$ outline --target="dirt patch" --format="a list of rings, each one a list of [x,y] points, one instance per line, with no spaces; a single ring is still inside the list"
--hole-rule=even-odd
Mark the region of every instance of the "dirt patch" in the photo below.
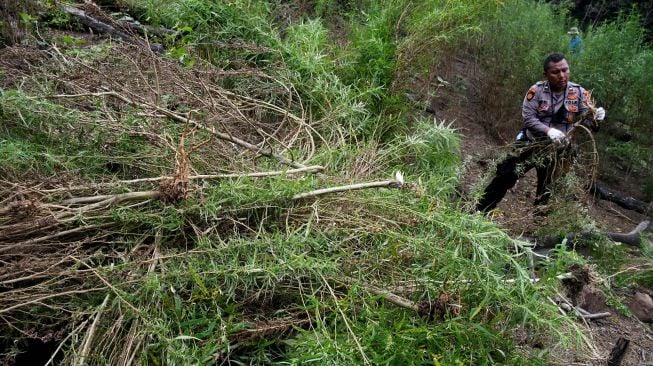
[[[577,264],[574,264],[568,269],[571,274],[571,278],[566,278],[561,281],[563,285],[567,290],[569,296],[573,298],[578,297],[586,286],[591,283],[591,278],[590,273],[588,269]]]

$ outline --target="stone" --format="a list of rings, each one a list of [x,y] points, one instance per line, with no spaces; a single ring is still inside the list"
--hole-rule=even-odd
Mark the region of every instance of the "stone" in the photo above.
[[[636,292],[629,304],[629,307],[633,314],[640,320],[644,322],[653,322],[653,299],[647,294],[640,292]]]
[[[602,312],[608,310],[608,307],[606,303],[607,298],[602,290],[592,285],[587,285],[582,288],[579,294],[576,302],[580,307],[586,310],[591,313],[597,313]]]

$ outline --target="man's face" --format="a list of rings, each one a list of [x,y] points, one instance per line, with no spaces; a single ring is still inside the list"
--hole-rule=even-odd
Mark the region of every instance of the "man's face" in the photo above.
[[[548,69],[544,73],[544,75],[548,81],[550,85],[552,90],[557,92],[562,91],[567,87],[567,83],[570,75],[569,68],[567,61],[564,59],[558,62],[554,62],[550,63]]]

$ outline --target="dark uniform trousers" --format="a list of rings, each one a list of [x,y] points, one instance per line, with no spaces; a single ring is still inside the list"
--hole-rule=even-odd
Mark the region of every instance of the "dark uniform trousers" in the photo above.
[[[497,165],[496,174],[494,178],[486,188],[476,208],[479,211],[487,212],[495,208],[504,197],[508,190],[515,186],[516,182],[533,168],[537,171],[536,205],[546,203],[550,196],[549,187],[554,177],[569,165],[564,161],[571,157],[571,148],[567,146],[558,148],[549,141],[542,140],[535,142],[515,142],[511,153]]]

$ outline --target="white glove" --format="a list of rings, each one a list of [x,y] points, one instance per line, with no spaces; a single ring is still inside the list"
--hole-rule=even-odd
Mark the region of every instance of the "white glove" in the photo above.
[[[563,141],[566,137],[565,133],[557,129],[553,128],[549,128],[547,132],[546,132],[548,137],[553,141],[557,143]]]
[[[602,107],[600,107],[596,110],[595,115],[595,120],[600,121],[604,120],[606,113],[605,109]]]

